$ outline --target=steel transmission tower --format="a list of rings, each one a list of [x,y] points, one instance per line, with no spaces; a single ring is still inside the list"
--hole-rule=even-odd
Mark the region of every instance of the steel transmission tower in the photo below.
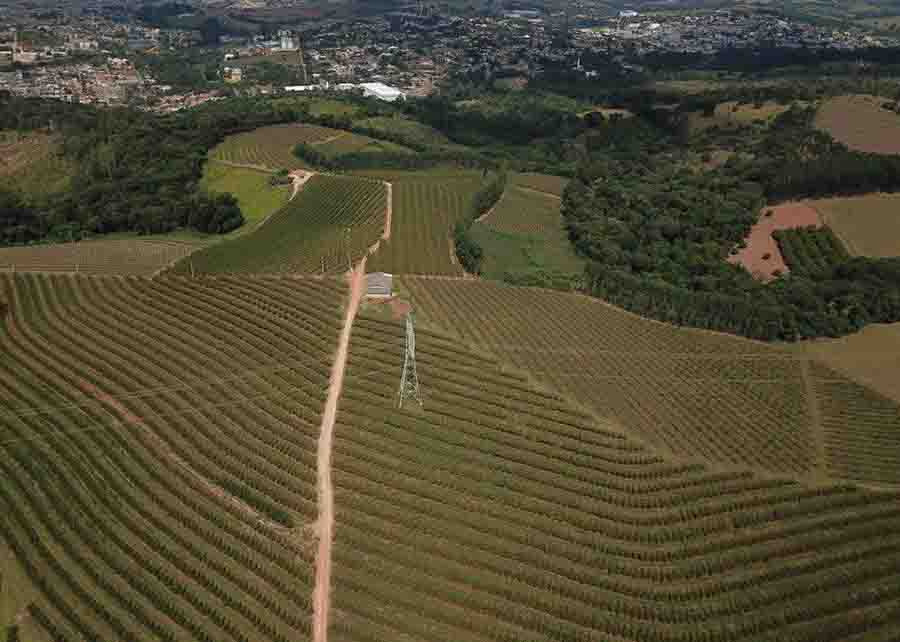
[[[411,311],[406,317],[406,345],[404,362],[399,391],[399,403],[398,407],[402,408],[404,400],[411,398],[418,402],[421,407],[423,404],[419,392],[419,382],[417,374],[415,355],[414,317]]]

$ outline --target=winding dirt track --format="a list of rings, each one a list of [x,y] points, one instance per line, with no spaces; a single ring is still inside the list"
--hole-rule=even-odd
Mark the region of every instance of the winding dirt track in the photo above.
[[[333,435],[338,403],[341,394],[352,326],[364,292],[366,256],[365,255],[350,276],[350,295],[336,354],[332,368],[328,395],[322,418],[317,454],[317,469],[319,502],[318,529],[318,547],[316,563],[316,578],[313,596],[313,642],[327,642],[328,618],[330,605],[331,553],[334,519],[334,504],[331,471],[331,458]]]

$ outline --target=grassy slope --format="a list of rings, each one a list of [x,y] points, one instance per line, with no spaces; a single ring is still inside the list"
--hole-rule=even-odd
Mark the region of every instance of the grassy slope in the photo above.
[[[850,376],[900,403],[900,324],[878,325],[868,326],[854,335],[832,340],[819,340],[807,343],[805,347],[810,353],[836,370]]]
[[[269,181],[270,173],[246,168],[234,167],[212,162],[205,166],[201,187],[212,193],[229,193],[235,196],[246,221],[241,230],[242,234],[253,228],[268,216],[282,207],[290,197],[292,190],[291,185],[272,187]]]
[[[824,221],[843,242],[851,254],[859,256],[885,257],[900,256],[900,196],[885,194],[875,194],[858,197],[825,199],[809,202],[822,216]]]
[[[483,273],[488,278],[501,279],[507,273],[521,274],[538,271],[580,274],[583,270],[583,261],[576,256],[562,226],[559,199],[536,192],[522,190],[513,185],[508,187],[502,199],[486,219],[473,225],[472,235],[484,250]]]
[[[355,125],[372,129],[376,131],[402,135],[407,139],[426,145],[446,145],[449,141],[445,135],[429,126],[416,121],[398,118],[382,117],[377,117],[355,121]]]
[[[829,133],[837,140],[845,144],[852,149],[868,152],[887,154],[900,154],[900,115],[880,107],[886,99],[863,95],[834,97],[821,105],[816,116],[816,125]]]
[[[347,240],[346,229],[350,228],[350,256],[358,258],[376,241],[383,231],[385,208],[385,187],[379,182],[359,178],[317,175],[309,180],[297,197],[272,216],[266,223],[250,234],[209,247],[193,255],[191,261],[195,271],[210,273],[229,272],[274,273],[320,273],[323,263],[327,273],[347,268]],[[189,262],[182,262],[177,269],[183,273],[190,271]]]
[[[844,424],[831,424],[832,446],[826,449],[818,415],[828,397],[823,386],[832,384],[830,378],[813,377],[807,355],[786,347],[754,342],[735,337],[673,327],[643,319],[588,297],[481,282],[439,281],[404,279],[422,320],[456,331],[464,340],[500,356],[575,399],[598,414],[613,419],[637,436],[679,456],[699,457],[716,464],[757,467],[764,470],[819,478],[823,475],[851,476],[860,481],[900,483],[900,433],[887,413],[875,418],[872,430],[884,435],[876,456],[895,463],[895,471],[855,469],[850,475],[839,462],[844,444],[854,441],[853,430],[870,422],[862,406],[848,409]],[[866,447],[868,438],[860,435],[859,444]],[[853,383],[836,376],[840,385]]]
[[[604,421],[600,423],[486,355],[485,351],[418,325],[416,344],[423,408],[410,400],[398,411],[395,395],[403,356],[403,325],[364,314],[355,323],[333,454],[337,512],[331,635],[337,640],[453,640],[461,642],[496,640],[675,641],[702,640],[843,640],[865,630],[871,640],[887,640],[898,633],[898,557],[900,506],[896,497],[827,486],[811,488],[786,480],[761,479],[744,472],[725,473],[663,460]],[[477,327],[503,333],[488,320],[498,303],[479,298],[476,311],[462,290],[452,304]],[[420,312],[431,313],[416,281],[413,295]],[[879,606],[865,608],[865,586]],[[534,312],[523,307],[518,316],[525,322]],[[852,551],[869,553],[839,561]]]

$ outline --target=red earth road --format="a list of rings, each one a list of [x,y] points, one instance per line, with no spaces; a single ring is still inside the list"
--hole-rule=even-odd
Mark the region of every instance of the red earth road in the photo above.
[[[318,521],[318,548],[316,560],[316,576],[313,597],[313,642],[327,642],[328,620],[330,604],[331,553],[334,519],[334,503],[331,473],[331,457],[334,427],[339,399],[341,394],[352,326],[365,289],[365,273],[366,257],[364,256],[354,271],[350,273],[350,295],[331,373],[328,395],[322,417],[317,454],[317,467],[319,510]]]

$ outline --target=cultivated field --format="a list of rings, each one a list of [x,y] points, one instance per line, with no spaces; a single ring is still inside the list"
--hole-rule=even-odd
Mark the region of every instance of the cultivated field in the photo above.
[[[818,211],[824,221],[837,235],[851,254],[859,256],[884,257],[900,256],[900,196],[889,194],[873,194],[859,197],[826,199],[810,201],[810,205]]]
[[[424,408],[410,402],[397,411],[396,394],[403,353],[402,325],[365,316],[356,320],[334,445],[337,518],[334,555],[331,639],[340,641],[417,640],[484,642],[491,640],[677,641],[782,640],[888,640],[900,633],[900,497],[832,485],[811,487],[782,479],[764,479],[745,472],[714,472],[702,466],[666,461],[639,444],[495,362],[480,349],[469,350],[455,338],[418,329],[416,342]],[[494,301],[461,290],[449,305],[487,332],[497,331]],[[525,299],[515,318],[524,323],[535,312]],[[443,280],[411,280],[417,302],[425,285]],[[546,338],[573,343],[567,331]]]
[[[887,412],[870,418],[861,406],[848,406],[843,415],[847,427],[843,442],[823,443],[822,407],[830,401],[828,390],[815,381],[809,356],[788,347],[754,342],[727,335],[678,328],[646,320],[589,297],[532,289],[516,288],[495,283],[405,277],[404,282],[422,321],[456,331],[464,341],[487,350],[583,404],[596,414],[616,421],[626,432],[681,457],[701,458],[711,463],[744,466],[801,476],[851,478],[859,481],[900,483],[900,432]],[[862,466],[851,473],[830,465],[851,449],[857,425],[884,435],[880,458],[894,462],[893,480],[873,468],[871,475]],[[832,378],[845,388],[853,382],[836,374]]]
[[[393,213],[391,239],[382,243],[380,248],[368,262],[368,271],[384,271],[392,273],[462,275],[462,269],[456,262],[451,236],[452,227],[465,216],[475,193],[480,188],[480,178],[473,178],[471,173],[463,173],[461,178],[431,178],[414,177],[393,183]]]
[[[560,197],[568,183],[568,179],[552,175],[532,173],[514,173],[509,175],[511,184],[517,186],[551,194]]]
[[[348,258],[354,262],[368,251],[383,233],[386,209],[386,190],[381,182],[367,179],[319,174],[312,177],[297,196],[251,234],[217,244],[193,255],[189,261],[183,261],[177,266],[180,273],[190,273],[191,269],[200,273],[326,273],[348,270]]]
[[[823,103],[818,110],[816,117],[816,125],[852,149],[883,154],[900,154],[900,115],[880,107],[887,99],[864,95],[852,95],[833,98]]]
[[[19,614],[54,640],[251,640],[284,642],[309,638],[313,550],[311,524],[316,516],[316,444],[344,291],[337,281],[289,279],[151,280],[21,275],[0,277],[0,288],[13,307],[0,334],[0,477],[0,538],[11,548],[42,596]]]
[[[354,122],[354,125],[369,128],[377,132],[398,135],[402,135],[404,139],[425,145],[447,145],[449,141],[446,136],[434,128],[416,121],[398,118],[382,117],[374,117]]]
[[[480,220],[483,225],[495,231],[509,234],[547,236],[560,230],[562,226],[560,211],[561,201],[546,193],[523,189],[511,184],[505,191],[501,199],[489,214]]]
[[[126,239],[120,240],[96,240],[67,243],[14,247],[0,247],[0,270],[10,272],[64,272],[103,275],[151,275],[185,257],[204,245],[202,241],[191,241]]]
[[[817,212],[809,203],[787,203],[782,205],[764,208],[758,221],[753,227],[745,241],[746,246],[727,258],[729,262],[741,265],[756,278],[766,282],[780,274],[790,271],[772,234],[777,231],[808,227],[819,227],[821,222]]]
[[[349,132],[342,132],[341,134],[325,141],[310,143],[317,151],[333,158],[343,154],[358,153],[393,152],[393,153],[410,154],[414,153],[409,148],[387,141],[378,140]]]
[[[773,235],[777,242],[781,255],[792,274],[799,275],[813,275],[830,269],[836,265],[847,260],[849,256],[842,243],[828,227],[819,227],[817,228],[799,228],[777,231]]]
[[[503,278],[506,273],[519,275],[535,271],[575,274],[583,272],[584,262],[576,256],[563,228],[559,198],[545,193],[510,185],[497,205],[485,218],[473,225],[472,234],[484,251],[482,271],[487,278]]]
[[[300,143],[321,143],[336,137],[345,135],[345,132],[312,125],[296,124],[266,126],[249,132],[237,134],[229,137],[210,152],[210,159],[224,162],[270,170],[304,168],[305,164],[293,154],[294,147]]]
[[[818,340],[805,343],[804,347],[813,355],[832,369],[847,375],[895,401],[900,403],[900,324],[879,324],[867,326],[862,330],[852,335],[838,339]]]
[[[231,166],[219,163],[206,163],[201,186],[211,193],[229,193],[235,196],[246,221],[239,233],[245,233],[288,202],[292,192],[291,185],[275,186],[270,185],[271,173],[253,169]]]

